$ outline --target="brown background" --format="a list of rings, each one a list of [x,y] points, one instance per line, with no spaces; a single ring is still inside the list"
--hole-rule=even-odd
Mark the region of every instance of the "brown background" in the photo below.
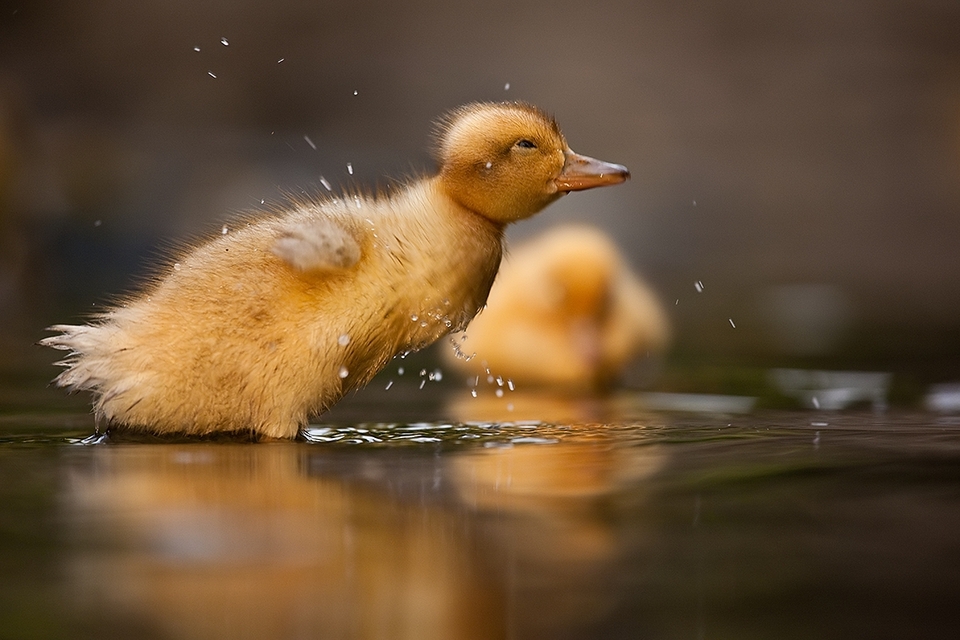
[[[426,148],[432,120],[448,108],[472,100],[523,99],[555,113],[574,150],[628,165],[633,181],[613,189],[573,195],[510,233],[518,240],[561,220],[585,220],[609,231],[664,298],[677,329],[674,361],[908,370],[932,382],[960,375],[960,2],[929,0],[818,2],[703,1],[641,2],[370,2],[115,0],[82,3],[1,1],[0,6],[0,319],[10,354],[38,339],[47,323],[73,319],[134,284],[158,250],[287,191],[318,190],[321,175],[334,184],[346,184],[349,161],[359,182],[370,185],[432,167]]]

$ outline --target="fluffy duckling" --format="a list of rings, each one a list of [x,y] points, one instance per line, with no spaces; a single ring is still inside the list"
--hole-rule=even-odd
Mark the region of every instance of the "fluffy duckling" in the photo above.
[[[489,297],[487,308],[471,322],[457,349],[459,357],[448,357],[452,363],[475,374],[489,371],[520,384],[557,387],[582,391],[600,391],[614,382],[628,364],[646,351],[661,351],[670,337],[667,316],[654,293],[630,270],[613,242],[598,229],[580,225],[564,225],[553,229],[516,248],[506,260]]]
[[[573,153],[555,121],[533,106],[519,103],[474,103],[455,110],[439,123],[436,147],[439,172],[380,196],[348,195],[344,197],[294,203],[290,208],[254,217],[188,251],[166,267],[151,287],[84,326],[56,325],[41,344],[70,352],[55,383],[71,390],[92,390],[98,423],[157,433],[208,434],[216,432],[248,432],[258,437],[293,438],[309,416],[324,411],[352,389],[363,386],[396,355],[422,348],[449,332],[463,329],[485,302],[501,260],[504,226],[533,215],[567,192],[620,183],[630,176],[626,168]]]

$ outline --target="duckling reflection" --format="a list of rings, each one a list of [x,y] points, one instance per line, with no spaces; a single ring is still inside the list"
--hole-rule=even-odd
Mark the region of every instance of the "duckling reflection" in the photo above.
[[[452,459],[452,470],[460,499],[475,509],[495,540],[505,583],[512,589],[515,626],[510,629],[518,637],[552,637],[558,629],[566,630],[600,620],[620,604],[616,588],[608,581],[628,547],[641,541],[620,539],[613,515],[616,496],[630,486],[632,495],[638,495],[635,487],[655,474],[665,462],[658,448],[613,448],[599,436],[596,442],[490,447]]]
[[[289,443],[267,445],[107,446],[84,448],[76,456],[64,496],[75,552],[72,568],[73,599],[98,615],[119,616],[171,638],[439,638],[551,637],[589,627],[617,605],[619,595],[608,579],[628,546],[639,541],[621,539],[612,514],[618,493],[629,490],[635,508],[638,486],[662,465],[655,448],[612,448],[599,436],[597,441],[485,448],[441,456],[420,449],[363,451]]]
[[[350,459],[351,478],[307,476],[310,462],[295,445],[262,446],[155,446],[95,447],[92,464],[72,476],[67,496],[74,525],[87,541],[73,567],[77,597],[87,598],[90,610],[140,618],[172,638],[283,638],[287,637],[362,638],[487,638],[503,636],[501,602],[496,586],[476,563],[470,540],[457,521],[439,508],[394,499],[375,485],[384,474],[375,461]]]
[[[451,366],[479,376],[493,371],[523,387],[561,388],[566,391],[588,392],[609,390],[628,366],[643,356],[657,356],[667,345],[670,332],[668,318],[652,289],[637,275],[631,271],[612,240],[598,229],[582,225],[560,225],[517,247],[507,256],[483,311],[471,321],[455,352],[443,351]]]

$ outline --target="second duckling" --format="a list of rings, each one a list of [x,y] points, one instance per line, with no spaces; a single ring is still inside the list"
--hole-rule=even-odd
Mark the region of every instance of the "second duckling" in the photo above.
[[[484,304],[501,261],[504,225],[533,215],[567,192],[620,183],[630,177],[627,168],[573,153],[555,121],[533,105],[518,103],[474,103],[453,111],[440,122],[436,146],[439,174],[408,183],[388,196],[355,196],[303,202],[248,220],[183,254],[164,269],[153,285],[86,325],[57,325],[41,344],[68,352],[55,383],[71,390],[91,390],[98,423],[156,433],[209,434],[219,432],[248,432],[257,437],[294,438],[310,416],[326,410],[350,390],[363,386],[397,354],[420,349],[451,331],[463,329]]]
[[[493,373],[525,386],[560,388],[566,391],[593,392],[608,390],[629,365],[644,353],[653,354],[663,351],[669,341],[670,327],[667,315],[653,290],[636,274],[632,272],[614,242],[597,228],[571,224],[555,227],[514,249],[506,260],[489,296],[487,307],[472,322],[456,344],[458,357],[447,351],[449,363],[473,374]]]

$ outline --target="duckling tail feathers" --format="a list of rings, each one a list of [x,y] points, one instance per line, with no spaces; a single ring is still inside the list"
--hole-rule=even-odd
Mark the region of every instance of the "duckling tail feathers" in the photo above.
[[[101,351],[105,339],[104,335],[105,327],[96,325],[55,325],[48,328],[49,331],[61,332],[57,335],[50,336],[39,341],[39,345],[70,352],[67,356],[53,364],[67,368],[53,380],[58,386],[67,388],[72,391],[99,389],[104,383],[104,377],[97,373],[99,368],[95,359],[89,355]]]

